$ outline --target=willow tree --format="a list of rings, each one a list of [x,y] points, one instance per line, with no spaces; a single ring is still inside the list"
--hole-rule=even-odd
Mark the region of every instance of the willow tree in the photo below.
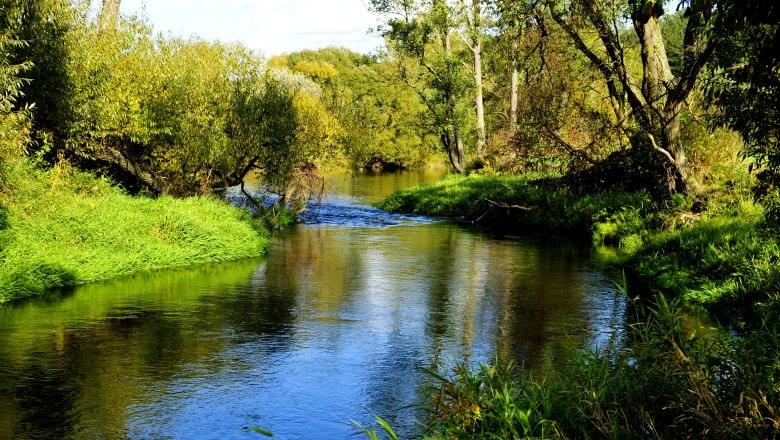
[[[564,30],[578,50],[588,58],[601,74],[609,91],[617,122],[630,133],[634,145],[660,155],[667,165],[666,183],[671,192],[687,192],[696,187],[688,166],[685,147],[680,136],[680,114],[703,69],[719,44],[725,32],[723,22],[713,19],[718,13],[718,2],[713,0],[683,0],[676,6],[685,8],[687,22],[684,33],[684,49],[679,77],[675,77],[671,71],[661,29],[660,20],[665,13],[664,0],[546,0],[545,4],[555,22]],[[640,43],[641,77],[636,78],[625,60],[630,57],[623,35],[625,17],[630,17],[632,26]]]

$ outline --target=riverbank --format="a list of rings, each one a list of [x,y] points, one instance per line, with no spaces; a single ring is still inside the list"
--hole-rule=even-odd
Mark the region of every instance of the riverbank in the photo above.
[[[762,207],[752,200],[750,176],[742,169],[726,168],[712,171],[703,191],[694,197],[677,196],[663,204],[654,204],[646,194],[615,192],[581,195],[528,178],[490,175],[454,176],[433,185],[417,187],[391,195],[378,206],[395,211],[458,217],[467,222],[514,232],[531,229],[585,236],[597,245],[606,243],[620,246],[615,255],[607,258],[607,267],[621,269],[628,275],[627,294],[643,296],[629,307],[631,318],[624,339],[594,348],[571,347],[568,361],[554,371],[527,371],[498,363],[474,368],[468,364],[429,372],[435,385],[426,391],[424,433],[427,438],[775,438],[780,427],[780,356],[780,267],[780,251],[776,234],[766,227]],[[726,328],[705,326],[711,317],[695,316],[704,309],[714,315]]]
[[[529,177],[490,175],[451,176],[433,185],[419,186],[394,194],[378,204],[379,208],[400,212],[456,217],[479,225],[508,231],[533,230],[573,234],[594,242],[619,246],[619,252],[607,262],[610,267],[625,271],[629,277],[632,291],[645,292],[663,291],[666,295],[706,306],[720,318],[738,324],[751,316],[757,307],[776,306],[780,289],[780,247],[776,238],[763,224],[763,208],[754,202],[750,192],[750,177],[745,170],[724,168],[713,173],[707,189],[693,197],[677,196],[662,205],[653,202],[648,194],[613,191],[594,194],[576,194],[565,188],[539,183]]]
[[[203,263],[233,260],[261,255],[268,246],[267,230],[247,212],[213,198],[195,197],[185,199],[136,197],[130,196],[110,182],[62,164],[47,171],[40,171],[22,162],[16,164],[8,174],[10,178],[0,194],[3,210],[3,220],[0,230],[0,302],[38,294],[54,288],[78,285],[145,271]]]

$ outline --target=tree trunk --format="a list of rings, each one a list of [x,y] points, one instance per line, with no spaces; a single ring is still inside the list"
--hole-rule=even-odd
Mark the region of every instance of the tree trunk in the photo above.
[[[463,147],[463,142],[460,131],[460,122],[457,113],[457,98],[452,84],[448,84],[444,86],[447,100],[447,121],[452,128],[446,128],[447,134],[443,135],[448,138],[445,144],[451,162],[456,172],[461,173],[465,170],[465,155]],[[443,43],[443,47],[446,53],[448,60],[451,56],[452,49],[451,46],[451,30],[444,30]]]
[[[477,41],[474,47],[474,57],[476,98],[475,98],[477,122],[477,130],[476,153],[479,158],[483,158],[483,150],[486,138],[486,134],[484,110],[483,95],[482,72],[481,49],[481,42]]]
[[[669,188],[674,192],[687,193],[692,189],[695,189],[696,185],[692,180],[690,176],[687,157],[685,153],[685,149],[680,136],[680,119],[679,114],[683,103],[678,103],[664,110],[663,141],[664,147],[672,156],[671,161],[675,171],[674,180],[674,186]]]
[[[99,31],[116,30],[119,24],[120,8],[121,0],[102,0],[102,5],[99,17]]]
[[[153,174],[126,156],[118,150],[113,148],[108,147],[96,150],[93,154],[94,159],[116,167],[131,176],[135,178],[137,182],[145,186],[155,194],[166,194],[168,189],[161,179],[158,178]]]
[[[641,44],[641,56],[643,64],[643,73],[642,92],[648,105],[653,110],[650,117],[662,136],[662,146],[653,146],[668,158],[673,168],[668,185],[671,192],[687,193],[690,188],[690,176],[685,149],[680,136],[680,120],[679,115],[684,101],[669,93],[673,88],[673,76],[670,69],[660,27],[660,17],[664,12],[655,0],[646,0],[638,13],[634,14],[633,20],[635,29]]]
[[[643,64],[643,72],[642,91],[648,104],[654,107],[667,95],[673,77],[669,65],[660,27],[660,17],[663,12],[660,5],[656,4],[654,0],[647,0],[642,12],[634,17],[634,27],[641,43],[641,56]]]
[[[518,106],[519,74],[517,68],[513,68],[511,79],[510,109],[510,131],[514,133],[517,128]]]
[[[481,48],[482,32],[482,21],[480,0],[473,0],[473,45],[472,49],[474,58],[474,74],[476,94],[475,100],[477,121],[477,130],[476,153],[479,158],[483,158],[483,151],[486,135],[483,96]]]

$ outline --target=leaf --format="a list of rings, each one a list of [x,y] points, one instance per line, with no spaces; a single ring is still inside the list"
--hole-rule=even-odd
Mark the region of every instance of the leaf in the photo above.
[[[382,427],[387,434],[394,440],[398,440],[398,436],[397,435],[391,427],[387,421],[376,415],[374,415],[374,416],[377,421]]]
[[[270,431],[261,428],[256,426],[248,426],[247,428],[253,431],[268,437],[274,437],[273,433]]]

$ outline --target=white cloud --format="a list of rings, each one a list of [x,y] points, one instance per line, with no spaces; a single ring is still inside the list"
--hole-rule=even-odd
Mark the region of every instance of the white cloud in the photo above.
[[[197,35],[210,40],[233,41],[242,41],[249,46],[269,54],[335,45],[344,46],[359,52],[370,52],[383,43],[381,39],[367,34],[368,29],[377,25],[376,17],[367,10],[363,0],[203,0],[170,0],[164,1],[122,0],[122,10],[124,14],[139,12],[146,2],[146,11],[156,30],[184,36]]]

